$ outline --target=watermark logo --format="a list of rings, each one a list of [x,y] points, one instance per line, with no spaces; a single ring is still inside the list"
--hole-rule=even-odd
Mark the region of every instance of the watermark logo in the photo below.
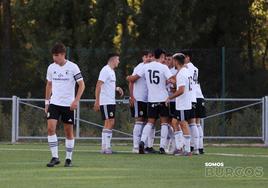
[[[246,167],[234,167],[226,166],[225,167],[224,162],[205,162],[204,167],[205,165],[205,177],[227,177],[231,178],[236,177],[262,177],[264,176],[264,172],[263,167],[254,167],[250,166]]]

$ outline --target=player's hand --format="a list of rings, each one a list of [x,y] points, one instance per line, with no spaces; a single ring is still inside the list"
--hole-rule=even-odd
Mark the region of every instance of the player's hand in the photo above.
[[[122,96],[123,98],[124,93],[122,88],[118,87],[116,87],[116,91],[119,92],[121,98]]]
[[[130,97],[129,100],[130,107],[133,107],[135,102],[136,101],[134,97]]]
[[[93,107],[94,111],[96,111],[96,112],[100,110],[100,106],[99,102],[95,101],[94,105],[94,109]]]
[[[170,101],[169,97],[168,97],[165,102],[165,104],[168,108]]]
[[[176,91],[176,85],[172,84],[170,88],[170,91],[173,93],[177,92]]]
[[[126,78],[127,81],[130,82],[130,78],[131,76],[129,74]]]
[[[75,100],[71,103],[70,110],[73,111],[76,109],[77,109],[78,103],[79,102]]]
[[[45,113],[47,114],[48,113],[48,109],[49,105],[45,105]]]

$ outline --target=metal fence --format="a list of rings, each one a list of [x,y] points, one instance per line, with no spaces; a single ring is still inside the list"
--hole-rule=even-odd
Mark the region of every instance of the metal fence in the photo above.
[[[205,139],[240,140],[256,140],[263,141],[266,146],[268,146],[268,96],[261,98],[249,99],[233,98],[207,98],[206,100],[208,112],[208,116],[202,120],[202,124],[205,134]],[[14,96],[11,98],[0,98],[0,102],[7,101],[12,104],[11,117],[11,142],[15,143],[20,140],[36,139],[41,140],[47,138],[46,121],[44,110],[44,99],[35,99],[21,98]],[[78,108],[75,112],[75,133],[76,139],[83,140],[93,139],[96,140],[101,139],[102,121],[99,113],[94,112],[93,109],[94,99],[82,99],[79,104]],[[132,140],[132,128],[134,121],[130,116],[130,111],[128,105],[128,99],[117,100],[116,128],[112,131],[114,132],[113,137],[114,140]],[[63,138],[63,126],[58,126],[59,139]]]

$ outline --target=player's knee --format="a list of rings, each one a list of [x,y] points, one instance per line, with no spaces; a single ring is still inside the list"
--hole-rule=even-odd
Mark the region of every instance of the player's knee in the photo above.
[[[188,124],[184,122],[180,122],[179,124],[182,130],[183,129],[187,129],[188,128]]]
[[[47,132],[48,130],[48,135],[54,135],[55,133],[55,129],[52,127],[48,127]]]

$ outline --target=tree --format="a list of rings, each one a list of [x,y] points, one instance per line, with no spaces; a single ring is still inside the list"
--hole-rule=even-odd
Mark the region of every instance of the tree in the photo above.
[[[2,27],[3,31],[1,37],[2,35],[2,57],[1,64],[2,62],[1,69],[1,81],[2,79],[1,83],[2,87],[0,87],[0,96],[8,96],[10,92],[9,91],[8,89],[9,85],[9,80],[11,80],[11,68],[12,64],[11,39],[11,15],[10,0],[2,0],[3,12],[3,20]]]

